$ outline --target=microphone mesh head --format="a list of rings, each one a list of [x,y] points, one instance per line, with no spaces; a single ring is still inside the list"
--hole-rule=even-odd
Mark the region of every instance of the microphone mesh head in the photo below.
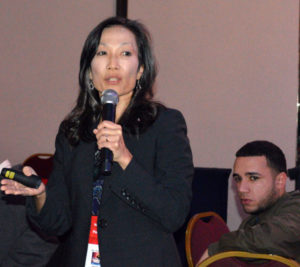
[[[118,95],[116,91],[112,89],[107,89],[102,92],[101,99],[101,104],[108,104],[108,103],[116,105],[118,103],[119,99]]]

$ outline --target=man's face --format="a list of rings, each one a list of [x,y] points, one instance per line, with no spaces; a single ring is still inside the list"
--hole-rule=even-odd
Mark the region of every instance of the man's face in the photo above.
[[[244,210],[247,213],[254,214],[259,212],[267,208],[275,202],[279,198],[279,193],[276,181],[279,177],[274,172],[267,164],[265,156],[253,156],[249,157],[237,157],[234,164],[233,171],[233,178],[236,184],[240,200]]]

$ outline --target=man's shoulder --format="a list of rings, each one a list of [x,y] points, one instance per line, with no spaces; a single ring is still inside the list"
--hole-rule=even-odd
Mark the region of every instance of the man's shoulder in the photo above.
[[[276,210],[277,210],[281,213],[282,210],[293,211],[299,211],[299,216],[300,214],[300,191],[298,190],[294,191],[293,191],[285,193],[285,195],[281,197],[281,199],[274,205]]]
[[[259,221],[263,221],[267,220],[267,221],[271,218],[269,217],[283,218],[291,216],[291,215],[300,219],[300,192],[298,189],[297,191],[293,191],[285,193],[282,197],[281,197],[271,206],[267,209],[261,212],[260,214],[251,216],[245,219],[243,222],[246,223],[255,220],[252,218],[259,218]]]
[[[300,211],[300,191],[298,190],[294,190],[296,191],[292,191],[287,193],[286,202],[299,204],[298,208],[299,208]]]
[[[287,192],[283,198],[283,202],[300,202],[300,190],[294,190],[296,191]]]
[[[300,199],[300,190],[296,190],[294,191],[288,192],[287,195],[289,195],[291,197]]]

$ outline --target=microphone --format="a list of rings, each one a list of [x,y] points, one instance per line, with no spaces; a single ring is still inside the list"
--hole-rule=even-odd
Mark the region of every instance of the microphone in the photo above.
[[[108,90],[104,90],[101,96],[102,112],[102,120],[106,120],[110,121],[115,122],[116,106],[118,103],[119,99],[118,95],[116,91],[112,89],[106,89]],[[113,158],[113,154],[111,150],[107,148],[102,148],[100,151],[100,163],[101,173],[104,175],[110,175],[111,173]]]
[[[28,187],[35,188],[37,189],[40,185],[42,180],[41,179],[40,177],[35,175],[27,176],[20,171],[15,170],[7,168],[3,168],[1,171],[1,175],[5,178],[13,180],[22,184]]]

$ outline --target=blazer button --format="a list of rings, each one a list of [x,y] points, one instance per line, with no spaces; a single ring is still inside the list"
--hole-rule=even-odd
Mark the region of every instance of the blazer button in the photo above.
[[[106,228],[108,224],[107,220],[105,219],[100,219],[99,222],[99,224],[98,224],[100,228]]]
[[[121,189],[121,193],[123,196],[127,195],[127,190],[124,188]]]

